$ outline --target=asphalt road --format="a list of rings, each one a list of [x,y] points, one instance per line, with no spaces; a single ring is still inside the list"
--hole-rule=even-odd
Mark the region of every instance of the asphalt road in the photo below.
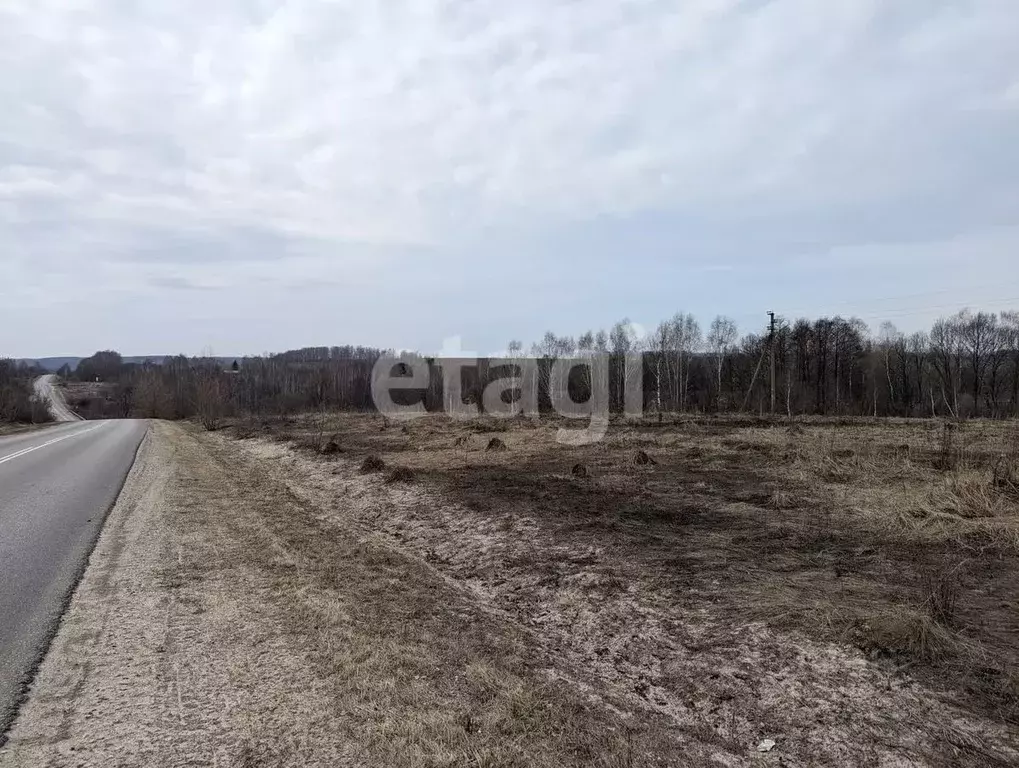
[[[86,564],[106,515],[119,493],[148,425],[145,420],[115,420],[107,421],[77,421],[0,439],[0,745],[36,668],[58,626],[61,615]]]
[[[48,401],[50,413],[57,422],[72,422],[82,419],[68,407],[63,397],[63,393],[56,385],[56,376],[51,374],[38,377],[34,383],[35,392],[38,398]]]

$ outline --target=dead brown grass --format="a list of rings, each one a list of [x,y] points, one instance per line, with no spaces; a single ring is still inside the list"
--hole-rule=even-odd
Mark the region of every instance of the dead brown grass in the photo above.
[[[43,425],[21,424],[4,422],[0,422],[0,436],[19,434],[43,428],[50,425]]]
[[[412,482],[416,479],[416,475],[415,471],[407,467],[395,467],[386,474],[386,483],[405,482]]]
[[[469,425],[432,416],[409,424],[406,431],[382,428],[372,416],[331,415],[329,424],[354,456],[374,454],[415,471],[417,484],[380,508],[375,485],[359,486],[371,524],[507,614],[546,633],[563,657],[591,664],[601,677],[683,720],[699,710],[700,696],[713,711],[702,722],[732,748],[752,740],[747,722],[768,722],[796,733],[801,743],[783,753],[809,765],[813,750],[846,756],[803,730],[799,722],[825,708],[822,686],[809,706],[800,701],[809,665],[793,652],[808,641],[859,650],[891,688],[916,691],[906,713],[877,710],[873,693],[838,700],[859,719],[845,736],[872,743],[903,738],[892,725],[918,718],[959,748],[940,764],[1007,765],[1001,745],[1015,741],[1019,719],[1019,616],[1019,506],[994,466],[1010,451],[1011,427],[990,421],[961,424],[898,420],[804,420],[791,423],[748,418],[684,418],[613,423],[605,442],[571,449],[555,444],[556,422],[523,420]],[[688,654],[694,651],[740,675],[787,675],[791,687],[758,704],[759,684],[737,678],[729,691],[713,691],[716,682]],[[497,429],[507,451],[490,452],[470,437]],[[916,744],[905,750],[912,758],[939,765],[937,752]],[[839,683],[842,660],[829,662],[828,696]],[[301,439],[301,421],[277,432],[284,439]],[[939,701],[949,701],[963,716],[941,713]],[[342,473],[318,492],[346,482]],[[957,717],[969,718],[970,730],[963,733]],[[679,647],[685,661],[672,672]]]
[[[477,766],[612,768],[733,764],[737,757],[718,744],[698,742],[659,713],[645,711],[624,697],[587,687],[582,666],[559,663],[550,669],[538,634],[484,605],[421,558],[405,552],[360,520],[330,518],[331,505],[318,506],[298,496],[287,482],[291,472],[254,441],[232,442],[217,434],[158,421],[146,447],[146,469],[159,479],[135,482],[142,496],[122,507],[114,522],[131,530],[119,538],[103,561],[122,560],[106,576],[114,586],[90,580],[91,603],[74,610],[79,629],[67,635],[68,653],[49,681],[72,691],[56,704],[44,695],[37,699],[32,727],[15,734],[12,761],[0,750],[3,765],[220,765],[250,768],[274,766],[390,766],[411,768]],[[396,491],[413,487],[359,475],[354,466],[350,478]],[[307,452],[324,466],[334,467],[338,460]],[[98,631],[90,624],[99,612],[108,614]],[[398,465],[393,471],[405,476],[413,471]],[[120,621],[130,611],[130,628]]]
[[[360,465],[360,473],[372,473],[384,471],[386,465],[383,459],[373,454],[366,457]]]

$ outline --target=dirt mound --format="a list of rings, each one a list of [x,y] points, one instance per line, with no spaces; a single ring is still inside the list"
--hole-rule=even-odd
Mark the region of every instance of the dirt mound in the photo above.
[[[637,450],[631,458],[631,464],[638,466],[647,466],[656,465],[657,461],[650,456],[643,450]]]
[[[330,455],[342,453],[342,449],[334,437],[321,444],[318,451],[322,455]]]
[[[407,482],[412,482],[416,476],[414,470],[406,467],[395,467],[386,475],[386,483]]]
[[[486,451],[495,451],[500,452],[508,450],[506,444],[499,438],[492,438],[489,442],[486,448]]]
[[[361,473],[369,473],[380,472],[384,470],[386,466],[384,461],[379,457],[375,455],[369,455],[362,463],[360,469]]]
[[[589,470],[586,465],[580,463],[573,465],[571,472],[574,477],[579,478],[588,478],[591,476]]]

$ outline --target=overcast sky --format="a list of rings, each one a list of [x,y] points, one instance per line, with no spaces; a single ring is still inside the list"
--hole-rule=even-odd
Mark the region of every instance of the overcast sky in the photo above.
[[[965,305],[995,310],[1019,307],[1019,7],[1017,0],[339,0],[0,0],[0,356],[84,354],[109,346],[130,355],[211,351],[225,355],[350,342],[433,351],[457,334],[469,350],[499,351],[511,337],[531,341],[548,328],[572,334],[628,316],[647,327],[678,311],[734,316],[744,330],[757,330],[770,308],[784,314],[857,314],[876,326],[885,317],[910,330]]]

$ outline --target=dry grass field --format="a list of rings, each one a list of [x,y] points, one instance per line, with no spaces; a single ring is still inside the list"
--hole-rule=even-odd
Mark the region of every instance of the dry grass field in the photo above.
[[[739,755],[768,737],[791,764],[1015,764],[1019,712],[1019,428],[1014,423],[871,420],[772,421],[742,418],[689,418],[613,423],[604,442],[582,448],[558,445],[555,420],[453,422],[437,415],[402,424],[371,415],[319,414],[289,420],[237,423],[230,428],[255,454],[277,453],[293,492],[381,534],[483,603],[541,638],[551,675],[559,664],[588,670],[591,688],[624,693],[701,741]],[[290,444],[277,449],[257,436]]]
[[[105,403],[113,403],[118,390],[115,384],[96,382],[89,382],[67,381],[60,384],[63,390],[64,398],[69,408],[76,413],[86,418],[103,418],[111,414],[105,414]]]
[[[552,679],[532,632],[484,606],[428,564],[356,525],[300,498],[286,481],[285,463],[260,444],[242,452],[238,444],[182,422],[156,421],[145,441],[6,745],[0,747],[3,768],[142,766],[219,766],[223,768],[318,768],[396,766],[411,768],[528,768],[733,765],[733,759],[710,745],[686,744],[663,717],[634,733],[632,706],[624,697],[592,697],[578,681],[583,671],[556,664],[559,679]]]

